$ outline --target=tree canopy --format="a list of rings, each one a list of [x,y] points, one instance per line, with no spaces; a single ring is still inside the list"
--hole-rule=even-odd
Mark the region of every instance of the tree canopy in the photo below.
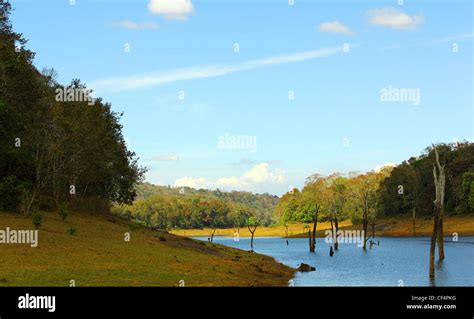
[[[77,203],[83,200],[93,198],[101,202],[131,203],[136,195],[135,186],[141,179],[144,170],[138,166],[135,154],[127,149],[122,133],[121,114],[111,110],[111,105],[98,98],[93,102],[78,97],[91,91],[80,80],[74,79],[65,87],[56,82],[54,70],[38,71],[33,64],[34,53],[26,48],[27,41],[21,35],[14,32],[9,21],[11,6],[8,2],[1,0],[0,5],[0,197],[0,209],[23,211],[28,214],[33,207],[57,205],[62,202],[70,202]],[[63,90],[65,95],[57,94]]]

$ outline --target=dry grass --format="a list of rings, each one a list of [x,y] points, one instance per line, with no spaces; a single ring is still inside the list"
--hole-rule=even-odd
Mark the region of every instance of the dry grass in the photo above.
[[[75,280],[77,286],[177,286],[182,279],[186,286],[262,286],[287,285],[288,280],[293,277],[294,270],[278,263],[272,258],[219,245],[188,239],[157,231],[137,227],[112,216],[88,214],[73,214],[64,222],[54,213],[44,213],[43,224],[39,231],[39,245],[35,249],[28,245],[12,244],[0,244],[2,259],[0,266],[0,286],[68,286],[71,280]],[[33,229],[31,219],[19,215],[1,212],[0,217],[0,229]],[[126,242],[123,235],[130,231],[132,241]],[[68,234],[68,229],[72,226],[78,230],[75,235]]]

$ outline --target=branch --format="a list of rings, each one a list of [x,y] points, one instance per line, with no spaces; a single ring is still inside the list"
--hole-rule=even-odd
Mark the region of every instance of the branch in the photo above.
[[[441,169],[444,168],[444,165],[441,165],[439,161],[439,155],[436,147],[434,145],[435,156],[437,165],[441,173]]]

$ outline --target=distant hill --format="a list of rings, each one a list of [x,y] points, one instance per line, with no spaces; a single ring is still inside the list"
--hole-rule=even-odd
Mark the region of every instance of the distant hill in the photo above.
[[[222,201],[226,203],[235,204],[240,204],[251,207],[255,210],[255,213],[263,225],[267,226],[275,222],[273,215],[274,209],[279,200],[278,196],[267,194],[269,193],[257,194],[249,192],[239,191],[226,192],[219,190],[194,189],[189,187],[182,187],[160,186],[149,183],[143,183],[138,185],[137,190],[137,200],[146,199],[152,196],[158,195],[168,197],[183,196],[189,198],[196,198],[208,200],[214,199]]]

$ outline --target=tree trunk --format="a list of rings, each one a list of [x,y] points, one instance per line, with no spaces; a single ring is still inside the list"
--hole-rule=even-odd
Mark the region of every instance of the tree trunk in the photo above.
[[[331,228],[332,244],[334,244],[334,232],[333,219],[330,220]]]
[[[211,235],[210,240],[211,244],[213,242],[213,238],[215,233],[217,229],[214,229]]]
[[[311,231],[312,230],[308,229],[308,234],[309,244],[309,248],[310,252],[314,252],[314,249],[312,245]]]
[[[253,251],[253,246],[254,234],[257,228],[257,226],[254,226],[253,230],[252,230],[249,225],[248,228],[248,229],[251,234],[251,251]]]
[[[318,220],[316,215],[315,218],[313,225],[312,236],[311,243],[312,241],[312,250],[309,251],[311,252],[315,252],[316,244],[316,238],[317,224]]]
[[[437,232],[438,248],[439,259],[441,260],[445,259],[444,250],[444,236],[443,229],[444,207],[445,186],[446,182],[445,169],[445,165],[441,165],[439,159],[439,155],[436,146],[434,149],[435,153],[436,163],[439,173],[436,177],[436,168],[434,168],[434,173],[436,192],[436,198],[438,206],[437,205],[438,224],[438,228]]]
[[[366,248],[367,237],[368,225],[368,193],[366,193],[364,197],[364,202],[363,221],[363,249],[365,252]]]
[[[372,224],[372,240],[375,240],[375,221],[373,221]]]
[[[438,211],[439,207],[437,203],[435,209],[435,210],[433,218],[433,230],[430,243],[430,254],[429,277],[433,279],[435,278],[435,273],[434,262],[436,245],[436,241],[438,233],[438,224],[439,220]]]
[[[416,237],[416,208],[413,208],[413,236]]]
[[[334,249],[337,250],[338,250],[338,220],[336,216],[335,221],[335,236]]]
[[[444,248],[444,240],[443,227],[443,223],[442,212],[441,212],[438,218],[438,232],[437,236],[438,246],[438,251],[439,259],[441,260],[445,259]]]

